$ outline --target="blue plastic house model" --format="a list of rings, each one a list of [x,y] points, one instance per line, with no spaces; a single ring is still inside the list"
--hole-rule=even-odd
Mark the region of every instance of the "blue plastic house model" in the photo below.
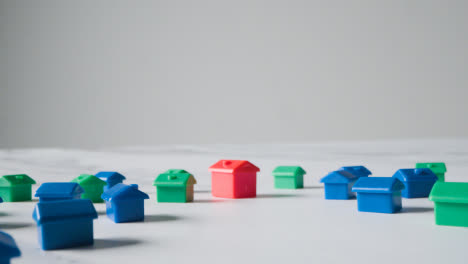
[[[351,173],[343,170],[335,171],[328,174],[320,180],[325,185],[325,199],[346,200],[354,197],[353,193],[351,192],[351,188],[358,178],[358,177]]]
[[[427,168],[419,168],[417,169],[401,169],[396,172],[393,176],[402,182],[405,186],[405,188],[402,192],[402,196],[406,198],[419,198],[428,197],[431,191],[433,186],[438,179],[437,174],[433,173],[431,169]]]
[[[105,191],[111,188],[115,185],[123,182],[126,178],[121,174],[117,172],[110,172],[104,171],[106,172],[100,172],[95,175],[97,177],[106,182],[107,184],[108,185],[104,186],[104,191]]]
[[[388,213],[394,213],[400,211],[402,207],[402,203],[401,192],[404,188],[403,183],[394,177],[360,177],[351,190],[357,193],[358,211],[365,212]]]
[[[345,167],[342,167],[338,170],[344,170],[349,172],[353,174],[358,177],[367,177],[371,175],[372,174],[370,170],[369,170],[364,166],[343,166]]]
[[[107,216],[116,223],[144,221],[144,200],[150,198],[147,194],[139,190],[137,184],[127,185],[119,183],[114,186],[103,193],[102,198],[106,203]]]
[[[6,233],[0,231],[0,264],[9,264],[11,259],[11,258],[18,257],[22,254],[21,253],[14,240],[13,237]]]
[[[43,250],[47,250],[76,247],[93,244],[94,240],[93,235],[93,219],[97,219],[97,213],[90,199],[77,199],[73,200],[54,201],[42,203],[37,203],[33,213],[33,218],[37,223],[39,238],[39,243]]]
[[[0,196],[0,203],[3,203],[3,200]]]
[[[47,183],[43,183],[38,189],[35,194],[35,197],[38,197],[40,202],[63,200],[80,199],[81,195],[84,191],[82,187],[78,183],[70,182],[51,182]]]

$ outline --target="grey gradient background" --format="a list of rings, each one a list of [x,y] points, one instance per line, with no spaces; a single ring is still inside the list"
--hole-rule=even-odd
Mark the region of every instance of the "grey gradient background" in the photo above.
[[[406,138],[440,138],[468,136],[467,72],[468,54],[468,1],[462,1],[227,1],[176,1],[0,1],[0,147],[93,147],[144,144],[301,142]]]

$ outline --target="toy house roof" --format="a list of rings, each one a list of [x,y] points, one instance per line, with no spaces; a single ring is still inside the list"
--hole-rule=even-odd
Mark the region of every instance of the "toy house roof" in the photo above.
[[[32,178],[25,174],[18,174],[16,175],[5,175],[1,177],[0,178],[0,187],[4,187],[20,185],[25,184],[31,184],[31,185],[36,183]]]
[[[392,176],[403,182],[436,182],[438,179],[434,172],[431,170],[427,168],[418,168],[416,169],[400,169]]]
[[[3,200],[0,196],[0,203],[3,203]]]
[[[338,170],[344,170],[356,175],[356,176],[361,177],[366,177],[372,174],[370,170],[369,170],[364,166],[346,166],[342,167]]]
[[[433,187],[431,192],[429,196],[429,200],[436,202],[453,203],[468,203],[468,183],[464,182],[436,182]]]
[[[288,176],[293,177],[299,174],[300,175],[302,175],[306,173],[304,169],[299,166],[279,166],[275,168],[272,173],[275,176]]]
[[[67,197],[72,197],[76,195],[81,194],[84,192],[83,188],[77,183],[73,182],[50,182],[48,183],[43,183],[38,189],[35,194],[35,197],[56,198]]]
[[[97,219],[97,213],[91,200],[87,199],[77,199],[73,200],[54,201],[45,203],[37,203],[33,212],[33,219],[39,224],[47,222],[64,220],[82,218]]]
[[[342,184],[340,183],[347,184],[359,178],[355,175],[347,171],[341,170],[337,170],[339,171],[334,171],[329,173],[320,180],[320,182],[325,183],[333,183]]]
[[[192,174],[187,171],[182,169],[170,169],[165,172],[163,173],[172,174],[176,174],[181,173]]]
[[[99,185],[104,186],[108,184],[104,181],[93,175],[87,174],[81,174],[81,175],[72,180],[71,182],[75,182],[81,185]]]
[[[98,172],[95,176],[102,180],[107,182],[112,181],[122,181],[126,179],[123,175],[117,172],[105,171],[101,171],[103,172]]]
[[[0,232],[0,256],[3,257],[9,258],[18,257],[22,254],[21,253],[14,240],[13,237],[8,234],[1,231]]]
[[[393,177],[360,177],[357,181],[352,188],[352,192],[375,193],[390,193],[400,191],[405,188],[404,184],[399,180]]]
[[[209,171],[214,172],[231,173],[239,171],[253,171],[257,172],[261,170],[260,169],[248,161],[242,160],[221,160],[209,167]]]
[[[117,200],[145,199],[149,199],[149,196],[145,193],[139,190],[138,189],[138,185],[135,184],[127,185],[120,183],[115,185],[111,188],[105,191],[102,195],[102,199],[106,201]]]
[[[416,163],[416,168],[427,168],[431,169],[434,173],[444,173],[447,171],[445,163],[441,162],[433,162],[429,163]]]
[[[159,175],[158,176],[153,183],[154,186],[182,186],[193,185],[197,183],[194,177],[190,174],[186,172],[181,172],[183,173],[163,173]]]

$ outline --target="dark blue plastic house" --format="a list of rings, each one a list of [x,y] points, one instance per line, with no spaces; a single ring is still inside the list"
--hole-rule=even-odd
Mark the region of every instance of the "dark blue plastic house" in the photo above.
[[[335,171],[328,174],[320,180],[324,183],[325,193],[325,199],[346,200],[354,197],[354,195],[351,191],[351,188],[358,178],[358,177],[351,173],[343,170]]]
[[[121,184],[121,183],[114,186],[106,191],[102,194],[102,198],[106,203],[106,207],[107,215],[110,219],[116,223],[144,221],[144,200],[150,198],[147,194],[139,190],[138,191],[138,186],[134,184],[130,185]]]
[[[416,169],[401,169],[396,172],[393,176],[402,182],[405,186],[405,188],[402,192],[402,196],[406,198],[419,198],[428,197],[431,191],[433,186],[438,179],[437,174],[433,173],[431,169],[425,168],[418,168]]]
[[[3,200],[0,196],[0,203],[3,203]]]
[[[93,235],[93,219],[97,219],[97,213],[90,199],[79,199],[73,200],[54,201],[36,204],[33,214],[33,218],[37,223],[39,238],[39,243],[43,250],[47,250],[76,247],[93,244],[94,240]]]
[[[14,240],[13,237],[6,233],[0,231],[0,264],[9,264],[11,259],[11,258],[18,257],[22,254],[21,253]]]
[[[108,185],[104,186],[104,191],[105,191],[111,188],[115,185],[123,182],[126,178],[121,174],[117,172],[98,172],[95,176],[106,182],[107,184]]]
[[[401,192],[404,188],[403,183],[394,177],[360,177],[352,188],[352,191],[357,193],[358,211],[364,212],[387,213],[394,213],[400,211],[402,207],[402,203]]]
[[[343,166],[345,167],[342,167],[338,170],[344,170],[349,172],[353,174],[358,177],[367,177],[371,175],[372,174],[370,170],[369,170],[364,166]]]
[[[44,202],[62,200],[80,199],[81,195],[84,191],[82,187],[78,183],[72,182],[52,182],[48,183],[43,183],[38,189],[34,196],[39,198],[39,202]]]

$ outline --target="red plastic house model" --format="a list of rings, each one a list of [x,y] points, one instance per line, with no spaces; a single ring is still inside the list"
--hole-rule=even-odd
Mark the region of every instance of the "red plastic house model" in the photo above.
[[[209,168],[212,174],[212,195],[216,197],[229,198],[245,198],[256,197],[256,174],[260,169],[248,161],[238,160],[220,160]]]

